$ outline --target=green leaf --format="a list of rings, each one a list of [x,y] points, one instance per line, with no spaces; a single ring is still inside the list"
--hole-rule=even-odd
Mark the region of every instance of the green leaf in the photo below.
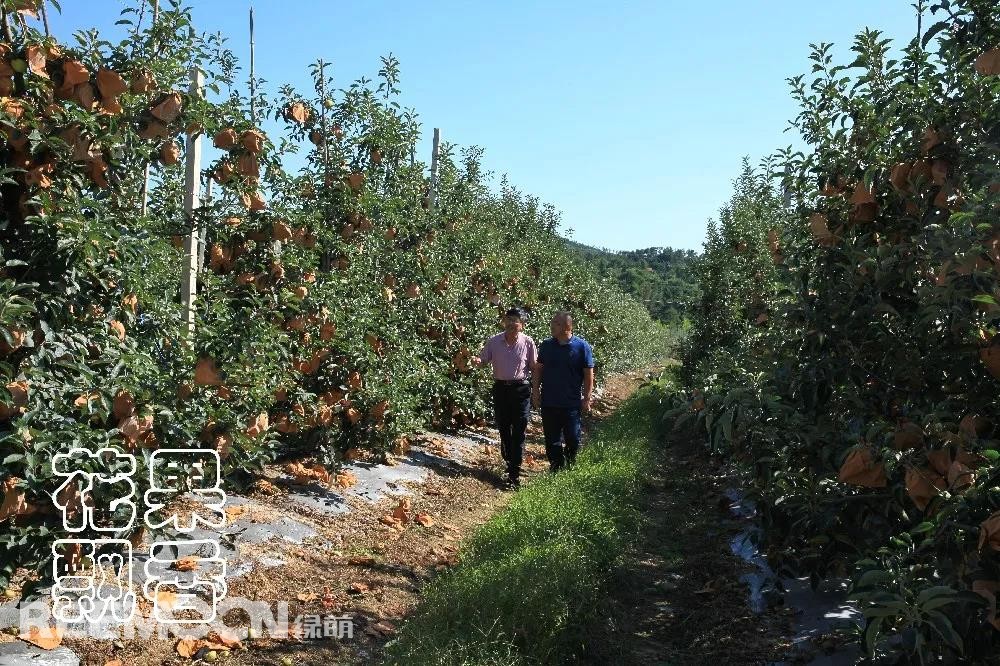
[[[916,600],[918,604],[922,604],[927,601],[936,597],[943,596],[952,596],[955,594],[955,590],[951,587],[947,586],[934,586],[921,590],[918,594]]]
[[[963,653],[963,643],[948,617],[937,611],[933,611],[927,616],[928,623],[941,637],[947,644],[955,648],[960,654]]]
[[[921,610],[927,612],[959,601],[956,596],[946,597],[941,596],[930,600],[920,605]]]
[[[927,29],[921,40],[921,46],[925,49],[930,41],[936,35],[947,28],[951,24],[947,21],[939,21]]]
[[[893,581],[893,577],[889,572],[882,570],[872,570],[864,573],[859,579],[856,584],[855,588],[865,588],[873,586],[878,583]]]
[[[873,655],[875,646],[878,638],[881,626],[884,620],[884,617],[876,617],[868,622],[864,634],[864,642],[866,651],[868,655]]]

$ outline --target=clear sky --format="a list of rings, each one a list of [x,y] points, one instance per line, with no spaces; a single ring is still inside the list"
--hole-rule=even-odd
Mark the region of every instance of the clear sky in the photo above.
[[[596,2],[592,0],[430,0],[423,2],[376,0],[256,0],[256,69],[273,91],[284,82],[308,91],[308,64],[321,57],[332,63],[339,85],[378,71],[380,56],[391,52],[401,60],[403,105],[415,108],[424,122],[423,157],[429,161],[431,127],[440,127],[445,141],[485,147],[485,167],[497,174],[507,173],[514,186],[555,205],[578,241],[615,250],[660,246],[700,249],[706,222],[727,198],[744,154],[754,161],[795,140],[785,129],[796,111],[785,78],[809,71],[809,43],[833,42],[846,65],[853,34],[866,26],[883,30],[890,37],[908,41],[916,32],[915,12],[908,0],[755,0]],[[189,0],[198,30],[223,33],[245,69],[248,65],[248,0]],[[60,0],[62,15],[49,15],[54,33],[64,40],[76,29],[95,27],[114,35],[121,0]]]

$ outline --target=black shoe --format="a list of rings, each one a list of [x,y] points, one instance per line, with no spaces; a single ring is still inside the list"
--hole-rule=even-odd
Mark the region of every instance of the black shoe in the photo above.
[[[508,477],[504,484],[504,488],[507,490],[516,490],[520,489],[521,485],[520,481],[518,477]]]

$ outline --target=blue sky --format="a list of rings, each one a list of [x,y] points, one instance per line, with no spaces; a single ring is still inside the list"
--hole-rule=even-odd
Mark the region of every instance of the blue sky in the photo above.
[[[402,103],[420,113],[425,132],[421,155],[429,161],[431,127],[440,127],[445,141],[485,147],[485,168],[559,208],[576,241],[617,250],[654,246],[700,249],[707,221],[726,200],[744,154],[754,161],[795,140],[785,129],[796,111],[784,79],[809,70],[809,43],[831,41],[846,64],[853,35],[865,26],[881,29],[890,37],[908,41],[916,32],[915,12],[907,0],[842,0],[831,2],[778,0],[694,2],[595,2],[591,0],[390,2],[386,0],[254,1],[256,24],[256,68],[272,90],[284,82],[308,90],[308,65],[321,57],[333,63],[339,84],[378,72],[380,56],[391,52],[402,61]],[[247,0],[189,0],[198,30],[223,33],[245,68],[248,64]],[[54,33],[63,40],[80,28],[95,27],[114,35],[120,0],[61,0],[62,15],[49,15]]]

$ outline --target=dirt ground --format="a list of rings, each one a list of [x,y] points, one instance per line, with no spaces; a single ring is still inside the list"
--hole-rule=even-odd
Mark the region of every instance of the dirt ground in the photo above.
[[[319,537],[300,544],[266,542],[258,546],[285,563],[271,568],[255,569],[231,583],[228,596],[271,602],[287,601],[291,618],[301,615],[350,615],[355,619],[352,639],[302,639],[293,630],[288,638],[246,637],[226,648],[196,644],[192,655],[177,640],[133,639],[124,642],[75,638],[64,641],[89,666],[174,665],[208,663],[272,666],[380,663],[383,648],[421,599],[421,590],[438,572],[456,564],[459,545],[476,528],[505,506],[513,494],[501,489],[504,470],[496,446],[483,446],[476,455],[446,467],[434,467],[427,482],[406,484],[412,494],[404,511],[410,520],[400,528],[382,522],[400,503],[397,497],[374,504],[352,500],[351,512],[334,516],[314,514],[283,501],[280,488],[266,483],[252,497],[251,519],[291,513],[317,531]],[[664,445],[643,501],[647,522],[642,544],[617,570],[605,610],[606,626],[596,628],[590,664],[763,664],[779,658],[786,649],[790,618],[778,612],[755,616],[747,605],[746,585],[738,579],[747,566],[731,554],[728,543],[739,527],[727,512],[726,483],[698,453]],[[586,427],[608,416],[647,379],[647,370],[609,378]],[[529,426],[524,482],[547,472],[539,416]],[[417,440],[415,447],[436,447],[433,434]],[[227,618],[227,627],[240,626],[239,618]],[[424,513],[426,526],[413,519]],[[496,440],[495,430],[482,433]]]
[[[281,640],[265,637],[246,638],[227,650],[216,650],[217,663],[237,665],[315,665],[377,663],[383,646],[390,640],[405,617],[420,601],[420,590],[439,571],[457,563],[457,553],[463,538],[505,506],[513,494],[502,489],[504,469],[496,446],[483,446],[476,457],[448,467],[435,467],[428,482],[406,484],[411,493],[407,515],[427,514],[432,522],[428,527],[411,520],[401,530],[379,522],[398,506],[398,497],[374,505],[355,501],[349,514],[319,517],[302,508],[295,519],[306,520],[331,547],[270,543],[262,546],[286,562],[279,567],[255,570],[231,582],[227,596],[289,604],[289,618],[301,615],[351,615],[354,619],[353,639],[300,640],[293,637]],[[92,639],[70,639],[65,641],[86,666],[102,666],[117,659],[125,666],[187,664],[203,661],[210,650],[203,647],[192,658],[179,654],[177,640],[136,639],[120,642]],[[610,415],[620,402],[632,394],[646,377],[645,371],[609,377],[585,427]],[[534,476],[547,473],[540,419],[536,413],[528,429],[523,481],[528,484]],[[256,502],[250,511],[288,513],[291,507],[266,483],[259,492],[248,495]],[[433,434],[416,440],[415,446],[435,447]],[[484,434],[496,440],[496,430],[483,430]],[[239,626],[235,617],[226,626]]]
[[[643,542],[616,573],[606,607],[607,626],[598,629],[605,640],[595,642],[591,663],[600,664],[684,666],[762,665],[781,660],[790,647],[792,612],[781,608],[757,615],[750,610],[747,585],[739,579],[752,568],[731,553],[729,544],[742,525],[731,517],[728,498],[722,492],[730,485],[700,454],[664,445],[655,473],[645,489],[644,512],[647,519]]]

